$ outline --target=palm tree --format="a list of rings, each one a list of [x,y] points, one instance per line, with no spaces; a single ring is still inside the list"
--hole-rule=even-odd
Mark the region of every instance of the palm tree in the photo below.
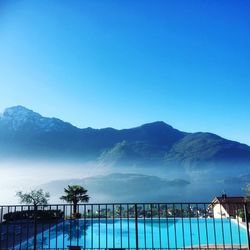
[[[60,199],[64,200],[69,203],[72,203],[73,205],[73,213],[76,214],[77,212],[77,204],[80,202],[88,202],[90,197],[86,194],[88,190],[87,190],[83,187],[79,185],[71,185],[73,186],[68,185],[68,188],[64,188],[65,195],[60,197]]]

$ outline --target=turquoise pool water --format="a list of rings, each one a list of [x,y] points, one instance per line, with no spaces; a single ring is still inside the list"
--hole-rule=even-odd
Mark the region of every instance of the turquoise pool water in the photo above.
[[[193,218],[175,219],[145,219],[138,219],[138,239],[140,248],[180,248],[198,245],[218,244],[241,245],[247,244],[246,230],[232,220],[226,219],[197,219]],[[135,248],[136,244],[135,228],[135,220],[119,219],[103,219],[99,220],[87,221],[82,220],[72,221],[68,220],[50,228],[50,230],[46,230],[42,233],[39,233],[37,239],[38,245],[40,248],[43,241],[43,248],[65,248],[69,245],[78,245],[87,248]],[[27,242],[23,242],[22,247],[24,248],[33,243],[33,238]]]

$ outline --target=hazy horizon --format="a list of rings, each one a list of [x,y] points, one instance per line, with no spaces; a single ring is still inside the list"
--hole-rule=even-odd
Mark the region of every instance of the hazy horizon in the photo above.
[[[227,173],[213,170],[188,171],[178,170],[178,168],[169,169],[165,169],[161,167],[141,168],[131,167],[102,167],[95,162],[77,164],[72,162],[71,164],[59,162],[55,163],[28,161],[2,162],[0,170],[0,189],[1,205],[6,204],[18,204],[20,200],[14,195],[20,190],[29,192],[30,190],[41,188],[51,193],[50,204],[63,203],[59,198],[63,193],[63,188],[73,184],[79,184],[85,186],[91,198],[89,203],[112,202],[183,202],[187,201],[194,202],[208,202],[215,196],[219,196],[224,192],[230,195],[244,195],[243,189],[250,177],[246,169],[242,170],[238,169],[238,173],[227,171]],[[248,177],[241,180],[240,176],[246,175]]]

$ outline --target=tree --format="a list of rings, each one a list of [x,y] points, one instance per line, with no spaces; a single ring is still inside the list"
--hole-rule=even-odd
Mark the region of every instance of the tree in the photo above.
[[[90,197],[86,194],[88,190],[87,190],[83,187],[79,185],[71,185],[73,186],[68,185],[68,188],[64,188],[65,195],[60,197],[60,199],[64,200],[69,203],[72,203],[73,205],[73,213],[76,214],[77,212],[77,204],[80,202],[88,202]]]
[[[22,191],[18,191],[16,194],[16,196],[18,196],[20,200],[20,203],[23,203],[29,205],[34,205],[34,207],[37,207],[39,205],[47,205],[48,203],[49,197],[50,199],[50,195],[49,193],[42,190],[43,189],[39,189],[37,190],[31,190],[30,192],[24,193]]]
[[[30,192],[24,193],[22,191],[18,191],[16,194],[16,196],[18,196],[20,200],[20,203],[28,204],[29,205],[33,204],[34,206],[34,211],[32,215],[32,217],[34,220],[34,226],[33,231],[34,237],[32,245],[34,250],[37,249],[37,206],[40,205],[47,205],[50,195],[48,192],[45,192],[41,189],[37,189],[39,190],[31,190]]]

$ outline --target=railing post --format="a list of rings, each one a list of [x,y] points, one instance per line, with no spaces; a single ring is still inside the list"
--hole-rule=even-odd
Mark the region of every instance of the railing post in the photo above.
[[[247,203],[244,203],[244,212],[246,225],[247,241],[248,250],[250,250],[250,240],[249,231],[249,227],[248,212]]]
[[[0,249],[2,249],[2,229],[3,215],[3,207],[0,207],[0,212],[1,210],[0,215]]]
[[[139,248],[139,242],[138,227],[138,209],[137,211],[138,208],[136,203],[135,205],[135,227],[136,241],[136,250],[140,249]]]
[[[34,236],[33,249],[36,250],[37,246],[37,205],[34,205],[34,227],[33,232],[34,230]]]

